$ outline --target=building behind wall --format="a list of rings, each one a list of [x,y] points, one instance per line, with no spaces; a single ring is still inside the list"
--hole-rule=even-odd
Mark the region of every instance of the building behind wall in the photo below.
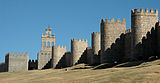
[[[55,35],[52,35],[52,30],[49,28],[46,29],[46,34],[42,34],[41,41],[41,50],[38,54],[38,69],[42,69],[51,61],[52,57],[52,46],[56,45],[55,44]]]

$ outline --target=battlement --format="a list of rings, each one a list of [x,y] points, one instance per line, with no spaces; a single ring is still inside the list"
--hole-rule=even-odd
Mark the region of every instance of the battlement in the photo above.
[[[54,46],[54,48],[62,49],[60,48],[65,49],[66,49],[66,46],[61,45],[63,46],[57,45],[59,46]]]
[[[18,55],[16,51],[14,55],[13,51],[12,53],[8,52],[10,53],[6,54],[6,56],[29,56],[29,54],[27,53],[24,54],[24,52],[22,52],[22,55],[19,51]]]
[[[92,32],[92,35],[100,35],[100,33],[96,32]]]
[[[101,23],[105,23],[109,24],[112,23],[110,24],[118,23],[122,23],[122,24],[126,23],[126,19],[122,19],[122,22],[120,18],[119,17],[116,21],[113,17],[111,20],[108,18],[106,20],[105,18],[105,22],[102,18]]]
[[[83,42],[88,43],[87,38],[86,40],[82,39],[71,39],[71,42]]]
[[[131,13],[134,15],[147,15],[145,14],[149,15],[147,14],[152,15],[158,15],[158,9],[152,10],[154,9],[150,9],[150,11],[147,7],[145,10],[142,8],[141,7],[140,11],[137,9],[131,10]]]
[[[29,60],[29,63],[37,63],[39,61],[35,60]]]
[[[133,30],[129,29],[125,31],[125,33],[129,33]]]

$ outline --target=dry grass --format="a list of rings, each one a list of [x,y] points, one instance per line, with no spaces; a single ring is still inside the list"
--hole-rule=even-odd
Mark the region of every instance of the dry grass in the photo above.
[[[83,69],[83,68],[84,65],[82,64],[74,67],[68,68],[68,71],[65,71],[65,69],[54,69],[40,70],[36,70],[20,72],[13,72],[9,73],[9,72],[4,73],[0,73],[0,83],[159,83],[160,81],[160,60],[157,60],[147,64],[143,63],[138,66],[130,67],[118,67],[110,68],[106,69],[92,70],[92,68],[88,69]],[[82,69],[75,69],[81,67]],[[76,70],[73,70],[74,69]]]

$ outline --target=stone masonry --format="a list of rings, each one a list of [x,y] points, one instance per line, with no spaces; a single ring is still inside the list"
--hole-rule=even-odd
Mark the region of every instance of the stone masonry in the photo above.
[[[18,53],[13,54],[13,51],[12,53],[8,53],[5,57],[5,61],[7,66],[7,71],[10,72],[23,71],[27,71],[28,69],[28,65],[29,57],[28,53],[24,54],[25,53],[19,54],[21,53],[16,54]]]
[[[120,19],[117,19],[116,23],[114,18],[112,18],[110,22],[109,19],[106,19],[105,23],[103,19],[101,21],[101,63],[103,63],[107,61],[105,58],[107,55],[104,54],[104,53],[107,49],[111,47],[112,43],[115,43],[115,40],[120,37],[121,34],[124,33],[125,33],[126,27],[126,20],[124,19],[123,18],[122,23]]]
[[[133,50],[134,48],[137,44],[142,42],[142,38],[146,36],[144,35],[146,35],[148,31],[150,31],[152,27],[154,27],[156,22],[158,22],[158,12],[157,8],[154,13],[153,9],[151,9],[150,12],[148,8],[144,10],[142,7],[140,11],[137,10],[139,9],[134,9],[134,12],[132,9],[131,14],[131,21],[132,37],[132,48],[133,52],[132,50],[132,55],[136,55],[136,50]]]
[[[37,60],[36,62],[32,61],[29,61],[29,57],[28,53],[24,54],[24,53],[20,54],[14,53],[16,54],[10,53],[8,53],[5,57],[5,63],[0,63],[0,72],[5,71],[11,72],[20,71],[25,71],[29,69],[27,68],[33,69],[37,69],[54,68],[61,68],[73,66],[80,63],[86,63],[90,65],[95,65],[103,63],[119,63],[126,62],[130,60],[147,60],[148,57],[155,55],[160,58],[160,27],[160,23],[158,20],[158,11],[156,8],[155,12],[153,9],[149,10],[148,8],[144,10],[142,7],[141,10],[135,9],[131,11],[131,29],[126,30],[126,21],[124,18],[123,20],[117,19],[117,22],[113,17],[111,20],[107,19],[104,21],[102,18],[100,25],[101,25],[100,30],[101,30],[99,34],[97,33],[99,32],[93,32],[91,36],[91,47],[88,47],[88,41],[83,39],[72,39],[71,42],[71,52],[67,52],[65,47],[55,46],[55,35],[52,35],[52,30],[49,28],[46,29],[46,33],[42,34],[41,41],[41,50],[38,54]]]
[[[53,46],[52,57],[52,65],[51,63],[52,67],[52,68],[56,68],[56,67],[60,62],[60,61],[65,54],[66,50],[66,45],[65,47],[61,46],[63,47],[58,46],[57,48],[57,46]]]
[[[97,60],[98,62],[97,58],[98,60],[97,56],[99,56],[99,52],[101,48],[101,34],[99,33],[98,35],[98,32],[92,32],[92,44],[91,42],[92,47],[92,51],[91,60],[91,64],[95,64],[98,63]]]
[[[71,42],[71,55],[72,61],[71,59],[72,62],[71,63],[72,65],[76,65],[77,64],[79,59],[80,59],[88,45],[88,41],[86,39],[84,42],[84,39],[80,40],[82,39],[77,40],[79,39],[74,40],[76,39],[72,39]]]
[[[42,34],[41,45],[41,50],[38,54],[38,69],[43,69],[46,64],[51,60],[52,56],[52,46],[56,45],[55,44],[55,35],[52,35],[52,30],[49,28],[46,29],[46,34]]]

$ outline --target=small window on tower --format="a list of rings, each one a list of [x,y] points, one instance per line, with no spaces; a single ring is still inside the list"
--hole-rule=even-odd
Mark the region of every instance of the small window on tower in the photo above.
[[[43,47],[45,47],[45,40],[43,43]]]
[[[47,42],[47,46],[49,47],[50,46],[50,42]]]
[[[53,46],[54,45],[53,41],[51,45]]]
[[[48,37],[50,35],[48,31]]]

